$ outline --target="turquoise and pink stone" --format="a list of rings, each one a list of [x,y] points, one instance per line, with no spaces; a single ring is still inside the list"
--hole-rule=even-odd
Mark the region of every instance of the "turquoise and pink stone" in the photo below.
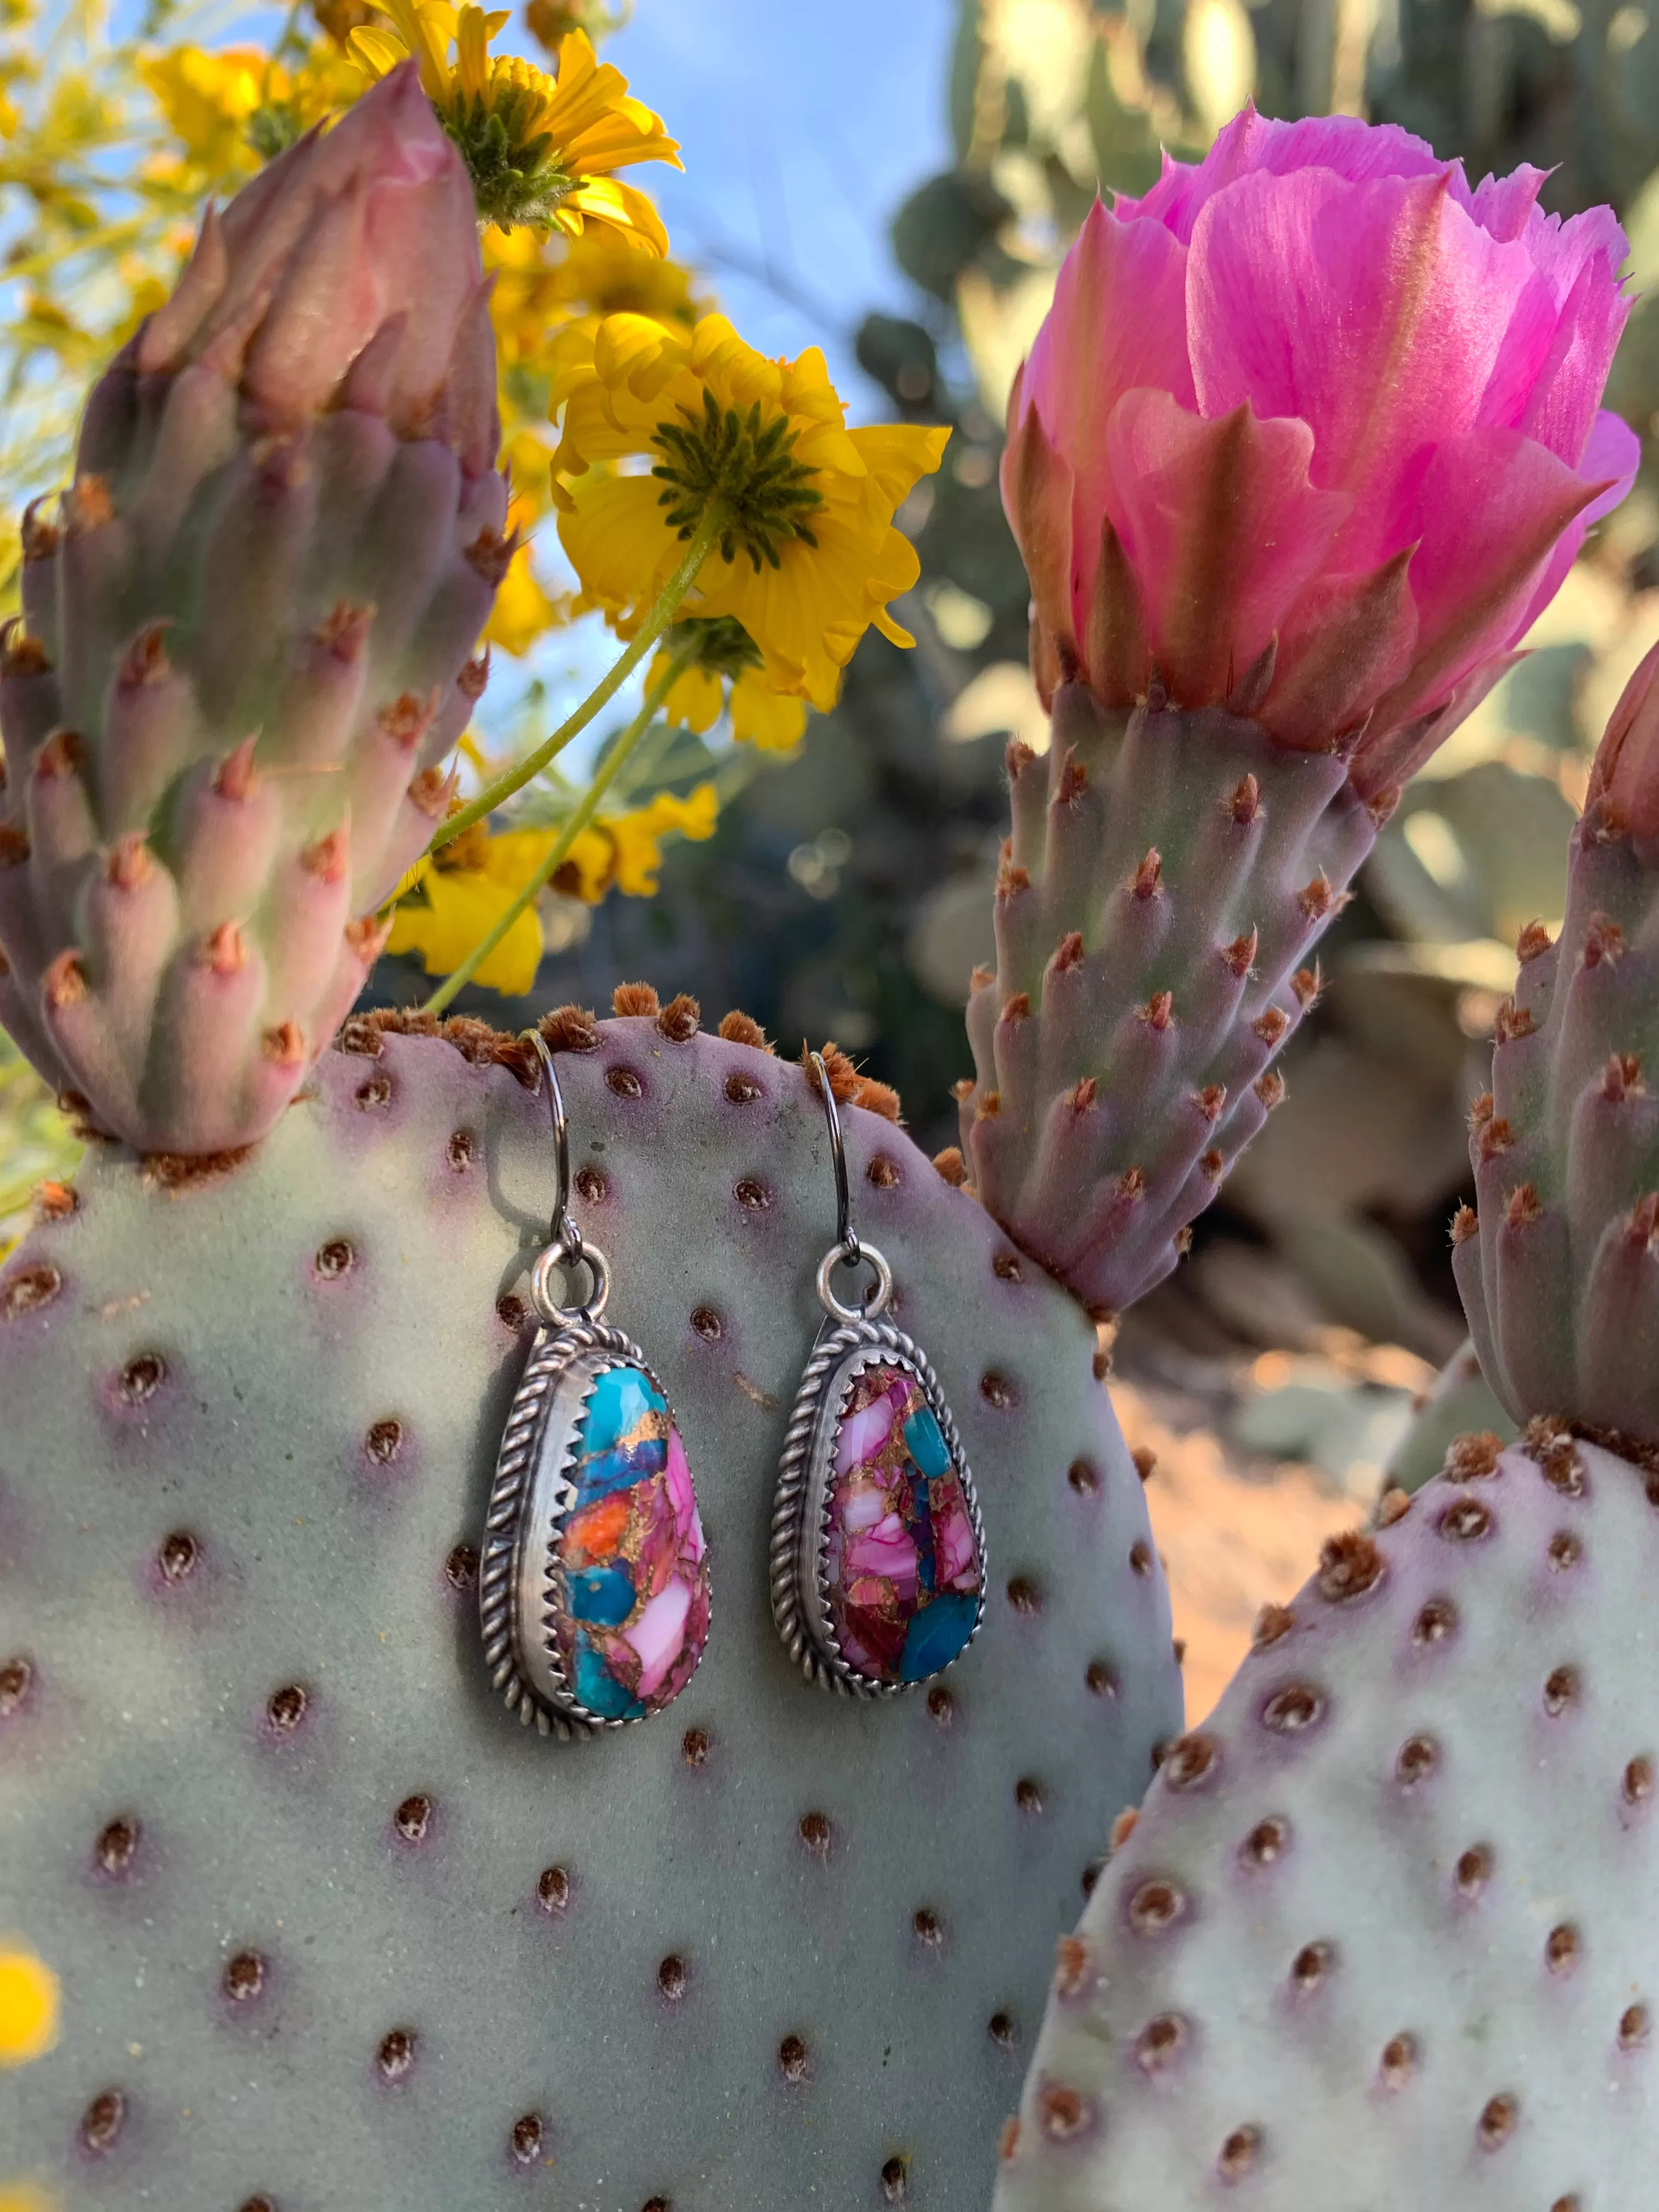
[[[937,1416],[918,1376],[896,1364],[874,1363],[861,1368],[848,1387],[836,1426],[823,1540],[823,1579],[831,1622],[843,1662],[868,1680],[896,1685],[921,1681],[950,1664],[969,1644],[976,1626],[982,1600],[983,1570],[972,1514]]]
[[[684,1449],[665,1395],[641,1366],[619,1361],[595,1378],[577,1427],[566,1472],[575,1490],[559,1534],[553,1589],[552,1632],[569,1692],[591,1714],[611,1722],[638,1719],[661,1710],[685,1686],[702,1655],[709,1627],[709,1583],[705,1542]]]

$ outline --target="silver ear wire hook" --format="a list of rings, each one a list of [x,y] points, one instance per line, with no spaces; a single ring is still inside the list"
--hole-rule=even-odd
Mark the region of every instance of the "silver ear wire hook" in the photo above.
[[[830,1139],[837,1197],[837,1246],[851,1262],[856,1263],[863,1255],[851,1221],[850,1197],[843,1139],[838,1109],[823,1058],[815,1050],[809,1056],[818,1078],[821,1101],[823,1106]]]
[[[550,1227],[550,1242],[537,1261],[532,1273],[532,1297],[542,1319],[555,1326],[578,1312],[592,1321],[602,1314],[609,1295],[609,1267],[604,1255],[594,1246],[586,1244],[569,1210],[569,1172],[568,1119],[551,1052],[538,1030],[532,1029],[522,1034],[539,1058],[545,1081],[556,1154],[556,1195]],[[592,1277],[592,1288],[589,1297],[576,1307],[562,1306],[553,1295],[552,1272],[586,1268]]]
[[[872,1247],[861,1244],[852,1222],[848,1170],[839,1112],[823,1059],[816,1050],[808,1054],[817,1074],[829,1134],[837,1197],[837,1232],[836,1243],[825,1255],[817,1273],[818,1297],[830,1314],[842,1321],[874,1317],[884,1310],[891,1296],[893,1282],[890,1268],[884,1255]],[[830,1271],[842,1263],[868,1263],[876,1279],[862,1308],[848,1307],[837,1298],[830,1286]]]

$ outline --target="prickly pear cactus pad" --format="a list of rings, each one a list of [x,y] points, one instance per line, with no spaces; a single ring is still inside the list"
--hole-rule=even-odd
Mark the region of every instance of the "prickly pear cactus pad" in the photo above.
[[[572,1133],[574,1214],[612,1266],[611,1317],[638,1340],[668,1391],[686,1443],[710,1548],[714,1625],[703,1666],[668,1714],[590,1742],[556,1743],[520,1725],[492,1689],[481,1654],[476,1559],[501,1423],[532,1334],[525,1290],[554,1196],[547,1115],[477,1023],[427,1037],[356,1021],[261,1147],[216,1176],[96,1149],[70,1214],[43,1224],[0,1273],[0,1917],[62,1979],[62,2039],[52,2054],[0,2081],[0,2142],[66,2205],[449,2212],[536,2203],[615,2212],[779,2212],[779,2207],[981,2206],[1040,2015],[1048,1960],[1115,1813],[1144,1790],[1156,1745],[1179,1729],[1181,1692],[1140,1486],[1093,1368],[1094,1335],[1078,1307],[884,1118],[844,1108],[858,1227],[893,1263],[900,1323],[927,1347],[961,1431],[985,1519],[991,1603],[978,1641],[944,1680],[889,1705],[831,1697],[800,1679],[772,1625],[767,1575],[774,1479],[791,1399],[819,1319],[812,1279],[836,1221],[823,1115],[800,1067],[706,1033],[681,1002],[606,1024],[550,1018]]]
[[[1536,923],[1522,933],[1516,990],[1498,1014],[1491,1091],[1475,1102],[1470,1127],[1479,1209],[1462,1208],[1453,1224],[1455,1271],[1482,1366],[1496,1395],[1516,1420],[1548,1413],[1638,1449],[1659,1447],[1659,840],[1638,835],[1609,793],[1595,791],[1571,839],[1566,915],[1557,940]],[[1601,750],[1605,761],[1634,695],[1651,722],[1653,655],[1633,679]]]
[[[1268,1607],[1249,1656],[1209,1721],[1176,1746],[1073,1936],[1060,1942],[1048,2013],[1018,2119],[1005,2130],[999,2212],[1183,2212],[1235,2201],[1294,2212],[1469,2211],[1625,2212],[1652,2201],[1659,1934],[1651,1904],[1659,1869],[1659,1724],[1653,1711],[1650,1598],[1659,1565],[1659,1483],[1612,1454],[1539,1424],[1522,1448],[1468,1434],[1413,1501],[1394,1492],[1389,1526],[1328,1544],[1318,1572],[1288,1608]]]
[[[1362,800],[1339,754],[1288,751],[1248,718],[1253,696],[1242,686],[1233,711],[1187,712],[1153,702],[1128,711],[1104,708],[1085,683],[1066,683],[1055,692],[1053,738],[1046,761],[1018,744],[1009,752],[1014,825],[996,890],[997,969],[976,970],[967,1018],[977,1079],[963,1094],[963,1150],[978,1193],[993,1214],[1095,1310],[1117,1313],[1173,1269],[1198,1214],[1285,1088],[1271,1061],[1318,991],[1316,969],[1305,964],[1398,793]]]

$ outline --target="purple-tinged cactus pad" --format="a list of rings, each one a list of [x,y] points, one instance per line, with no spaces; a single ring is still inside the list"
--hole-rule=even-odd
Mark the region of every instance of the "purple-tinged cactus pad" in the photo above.
[[[768,1530],[789,1408],[823,1316],[812,1285],[836,1218],[824,1116],[799,1067],[663,1015],[599,1024],[590,1050],[560,1050],[577,1224],[611,1263],[610,1320],[638,1343],[676,1413],[708,1535],[714,1620],[702,1665],[666,1713],[573,1744],[521,1727],[491,1687],[479,1635],[478,1555],[501,1424],[533,1335],[527,1269],[547,1231],[555,1175],[545,1100],[449,1043],[354,1024],[264,1144],[230,1171],[185,1180],[112,1146],[88,1157],[74,1214],[43,1225],[0,1272],[0,1917],[62,1977],[64,2032],[48,2057],[0,2077],[0,2141],[73,2211],[234,2212],[262,2194],[284,2212],[511,2212],[522,2206],[734,2212],[987,2204],[995,2147],[1040,2019],[1048,1963],[1114,1814],[1146,1789],[1155,1746],[1180,1728],[1181,1692],[1141,1488],[1093,1368],[1096,1335],[1073,1303],[886,1120],[843,1109],[856,1224],[892,1264],[899,1324],[927,1348],[975,1474],[994,1575],[981,1634],[945,1677],[892,1701],[836,1698],[803,1680],[772,1622]]]
[[[1479,1212],[1465,1208],[1453,1225],[1455,1271],[1482,1367],[1497,1397],[1518,1423],[1537,1415],[1566,1419],[1628,1447],[1659,1449],[1659,884],[1655,853],[1622,828],[1604,799],[1593,799],[1571,836],[1566,915],[1556,942],[1536,923],[1522,933],[1516,991],[1498,1013],[1491,1091],[1475,1102],[1470,1127]]]
[[[1287,751],[1241,711],[1105,710],[1082,683],[1058,689],[1047,761],[1017,744],[1009,752],[1013,821],[996,892],[997,970],[976,970],[966,1018],[977,1077],[962,1097],[963,1152],[976,1190],[992,1214],[1094,1310],[1118,1313],[1173,1269],[1194,1221],[1285,1088],[1271,1062],[1318,992],[1317,970],[1307,964],[1396,794],[1361,802],[1339,754]]]
[[[1530,1452],[1471,1435],[1390,1526],[1335,1540],[1289,1608],[1268,1607],[1250,1654],[1210,1718],[1172,1748],[1132,1831],[1099,1881],[1075,1936],[1064,1940],[1018,2121],[1006,2130],[997,2212],[1206,2212],[1231,2203],[1290,2212],[1632,2212],[1651,2202],[1659,2138],[1659,1710],[1654,1699],[1653,1591],[1659,1586],[1659,1481],[1606,1451],[1539,1430]]]

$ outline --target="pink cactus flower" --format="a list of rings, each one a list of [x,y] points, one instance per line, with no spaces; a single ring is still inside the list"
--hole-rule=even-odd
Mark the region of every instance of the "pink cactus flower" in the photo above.
[[[1245,110],[1197,167],[1170,161],[1145,198],[1095,206],[1060,272],[1054,305],[1012,393],[1003,495],[1033,581],[1033,665],[1045,697],[1061,677],[1082,674],[1109,705],[1127,706],[1157,678],[1183,708],[1231,701],[1291,749],[1352,750],[1355,783],[1367,795],[1403,781],[1509,666],[1516,643],[1563,580],[1590,523],[1619,502],[1634,477],[1637,438],[1598,402],[1628,308],[1619,279],[1627,243],[1610,209],[1595,208],[1564,222],[1535,204],[1545,173],[1531,167],[1476,186],[1407,132],[1340,118],[1282,125]]]

